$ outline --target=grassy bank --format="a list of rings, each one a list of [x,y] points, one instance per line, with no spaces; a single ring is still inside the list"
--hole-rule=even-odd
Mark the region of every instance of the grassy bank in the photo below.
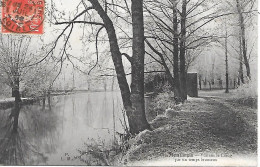
[[[187,102],[180,105],[176,105],[173,100],[173,95],[170,93],[163,93],[154,98],[150,106],[150,110],[147,114],[148,119],[153,129],[152,131],[145,130],[129,141],[130,148],[124,158],[124,163],[130,165],[142,165],[142,162],[147,162],[157,160],[168,157],[173,161],[177,155],[192,156],[200,155],[217,154],[232,155],[230,156],[256,155],[257,147],[257,110],[245,105],[236,106],[236,100],[231,101],[229,100],[234,99],[234,93],[227,95],[220,91],[218,96],[209,95],[201,98],[189,98]]]
[[[0,100],[0,109],[6,109],[14,107],[15,102],[15,98],[8,98],[6,99]],[[32,98],[21,98],[22,102],[22,104],[26,105],[28,104],[32,104],[38,100],[40,99]]]

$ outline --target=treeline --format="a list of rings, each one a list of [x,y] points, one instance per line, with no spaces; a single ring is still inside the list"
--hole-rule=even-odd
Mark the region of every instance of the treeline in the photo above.
[[[56,40],[52,43],[51,48],[39,62],[45,61],[50,58],[57,63],[55,67],[60,66],[58,74],[60,73],[64,60],[68,61],[73,65],[73,69],[79,70],[85,75],[91,75],[92,71],[107,66],[107,61],[103,61],[101,57],[107,57],[108,53],[112,57],[113,69],[105,68],[100,75],[107,76],[116,76],[121,93],[124,107],[128,119],[129,125],[128,134],[136,134],[145,129],[150,129],[150,126],[146,119],[145,113],[144,96],[144,83],[145,73],[160,72],[164,72],[177,101],[184,102],[187,98],[187,71],[201,54],[206,50],[220,48],[224,51],[225,61],[226,77],[228,80],[228,67],[230,44],[239,44],[236,46],[232,45],[236,53],[239,60],[239,67],[240,81],[243,82],[243,65],[246,70],[246,75],[250,80],[251,74],[249,60],[252,54],[247,43],[250,40],[247,34],[248,25],[254,21],[256,4],[254,0],[233,0],[228,2],[224,1],[198,0],[193,1],[183,0],[178,1],[174,0],[151,1],[141,0],[80,0],[73,12],[67,12],[54,3],[47,5],[48,22],[53,25],[61,29]],[[95,59],[89,58],[91,61],[83,59],[88,59],[88,50],[83,48],[84,52],[83,56],[76,56],[69,53],[72,48],[73,43],[71,39],[73,35],[79,34],[77,30],[82,30],[81,40],[84,47],[88,44],[92,43],[95,50]],[[131,85],[127,81],[127,75],[131,75]],[[58,47],[59,41],[63,41],[62,47]],[[87,70],[81,70],[82,66],[86,66]],[[55,48],[60,52],[55,55]],[[49,88],[53,83],[51,82],[47,87]],[[82,63],[81,66],[76,63],[74,62]],[[25,63],[34,65],[36,63]],[[229,34],[229,30],[233,32]],[[109,71],[108,75],[105,71]]]
[[[145,117],[144,94],[144,74],[149,70],[156,72],[155,68],[164,71],[171,88],[174,92],[176,101],[183,102],[187,99],[187,91],[186,82],[187,70],[198,56],[202,53],[204,49],[216,45],[224,45],[227,51],[227,41],[228,37],[226,33],[215,34],[213,30],[205,26],[217,20],[225,20],[230,19],[234,20],[238,23],[236,34],[231,35],[237,36],[242,45],[240,46],[243,59],[241,62],[246,68],[246,74],[250,78],[250,69],[248,63],[249,56],[246,52],[245,37],[246,28],[245,18],[250,20],[255,7],[255,1],[234,1],[228,3],[223,1],[222,3],[202,0],[191,1],[183,0],[179,1],[171,0],[155,1],[135,0],[127,1],[123,0],[113,1],[106,0],[104,1],[89,0],[79,2],[76,14],[69,19],[62,16],[55,18],[55,25],[66,25],[63,32],[66,36],[65,41],[69,40],[76,24],[83,25],[83,36],[90,38],[84,42],[91,42],[91,38],[95,44],[97,57],[96,62],[91,69],[88,74],[97,66],[102,66],[98,61],[100,58],[100,50],[104,42],[108,42],[110,48],[108,53],[111,55],[115,71],[129,123],[129,133],[135,134],[145,129],[151,129]],[[127,59],[131,69],[131,84],[129,85],[126,77],[129,73],[125,73],[126,66],[123,59]],[[53,11],[58,11],[57,7],[53,7]],[[87,33],[87,30],[91,32],[91,35]]]

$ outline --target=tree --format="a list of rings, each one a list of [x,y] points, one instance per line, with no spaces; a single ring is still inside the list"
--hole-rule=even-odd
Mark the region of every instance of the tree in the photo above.
[[[29,49],[28,49],[31,41],[31,37],[25,36],[24,36],[23,36],[1,35],[0,40],[1,49],[0,50],[1,57],[0,58],[0,70],[2,74],[1,77],[1,81],[5,83],[11,87],[12,89],[12,94],[15,98],[15,106],[19,108],[19,103],[21,102],[20,91],[20,82],[24,79],[25,75],[27,75],[29,68],[25,66],[31,61],[33,56],[29,53]]]
[[[88,6],[87,4],[83,3],[85,8],[82,12],[77,15],[70,21],[60,22],[55,23],[58,24],[67,24],[67,25],[64,31],[69,27],[73,27],[73,24],[79,23],[82,24],[88,24],[92,25],[101,26],[98,31],[99,32],[104,28],[106,29],[108,40],[109,38],[110,51],[115,69],[122,98],[124,107],[127,115],[131,134],[136,134],[141,131],[145,129],[149,129],[150,127],[145,117],[144,98],[144,44],[143,39],[144,41],[143,14],[143,1],[132,0],[132,12],[133,34],[133,38],[132,57],[125,53],[121,53],[120,50],[117,37],[115,28],[113,22],[109,16],[108,11],[110,6],[117,6],[114,4],[110,5],[107,1],[102,5],[99,1],[93,0],[88,0],[92,6]],[[126,78],[125,70],[122,61],[122,55],[126,56],[131,63],[132,67],[132,72],[131,74],[132,78],[131,91],[128,84]],[[98,22],[82,20],[77,20],[81,15],[91,10],[95,10],[98,15],[101,19],[102,23]]]
[[[213,38],[214,33],[209,33],[204,26],[214,20],[215,18],[220,17],[216,9],[210,8],[217,5],[210,1],[200,0],[194,2],[188,1],[178,1],[172,0],[170,1],[147,1],[145,7],[146,10],[149,16],[147,23],[146,38],[146,42],[150,49],[155,55],[152,55],[147,49],[146,53],[165,68],[165,72],[174,92],[176,97],[178,97],[183,101],[187,98],[186,75],[188,67],[199,55],[205,47],[207,47]],[[169,69],[173,69],[173,71],[169,73]],[[156,54],[159,58],[155,57]]]
[[[225,26],[226,31],[225,32],[225,46],[224,44],[225,48],[225,56],[226,70],[226,86],[225,93],[229,93],[229,79],[228,64],[228,40],[227,42],[228,38],[227,27]]]
[[[149,125],[146,119],[145,113],[144,90],[144,56],[145,52],[144,43],[144,31],[143,10],[143,0],[132,0],[132,13],[133,35],[133,44],[132,48],[133,52],[132,51],[133,55],[131,59],[132,71],[131,95],[132,108],[133,108],[129,116],[133,116],[132,120],[136,120],[135,124],[132,125],[134,129],[136,129],[134,133],[136,133],[144,129],[148,129]]]
[[[53,64],[55,63],[50,60],[46,60],[42,62],[42,63],[34,65],[31,69],[29,74],[31,75],[27,76],[23,82],[24,88],[22,94],[25,96],[36,97],[43,96],[44,99],[53,87],[53,85],[57,77],[57,73],[55,76],[55,72],[58,71],[58,67]]]
[[[242,45],[241,38],[239,38],[239,69],[238,73],[239,71],[239,76],[238,83],[240,86],[240,80],[242,84],[244,84],[244,80],[243,69],[243,58],[242,49]]]
[[[176,97],[180,97],[181,95],[180,89],[179,74],[179,49],[178,45],[179,41],[178,36],[178,23],[177,6],[177,2],[175,1],[171,1],[172,5],[173,18],[172,22],[173,22],[173,55],[173,61],[174,61],[173,65],[174,83],[174,93]]]
[[[55,71],[56,66],[52,67],[50,66],[54,65],[46,59],[42,62],[47,64],[34,63],[38,61],[42,57],[41,51],[45,49],[37,47],[37,45],[33,45],[33,41],[38,39],[27,35],[14,35],[6,34],[1,36],[0,41],[1,48],[0,46],[0,81],[5,84],[9,86],[12,90],[12,96],[15,97],[14,109],[12,111],[11,115],[18,118],[21,105],[21,96],[31,96],[38,97],[46,94],[46,91],[50,89],[54,81],[53,80],[54,77],[50,71]],[[14,126],[18,126],[18,121],[14,121]]]
[[[244,11],[243,10],[246,6],[250,5],[250,2],[254,4],[254,2],[253,1],[245,2],[243,4],[244,7],[242,7],[241,2],[238,0],[236,0],[236,4],[239,17],[239,26],[241,30],[240,37],[242,49],[242,53],[244,61],[245,67],[246,67],[247,75],[249,78],[249,79],[251,78],[250,73],[250,68],[247,55],[246,41],[245,32],[245,23],[243,13]]]
[[[252,40],[253,39],[249,38],[250,31],[252,31],[252,27],[254,30],[254,22],[257,9],[255,9],[256,7],[256,1],[254,0],[235,0],[231,1],[225,1],[225,6],[228,6],[228,8],[222,7],[224,8],[231,13],[233,14],[229,16],[231,16],[233,20],[232,23],[234,24],[229,26],[235,26],[238,30],[235,35],[238,39],[239,42],[236,47],[240,49],[236,51],[239,55],[239,62],[240,60],[238,74],[239,72],[239,83],[240,81],[244,84],[243,67],[243,63],[245,66],[246,72],[246,76],[251,80],[250,59],[251,53],[254,47],[254,42],[252,45]],[[252,48],[250,50],[250,44]]]
[[[187,9],[187,2],[186,0],[182,0],[182,9],[180,23],[181,21],[181,29],[180,46],[180,86],[181,84],[180,90],[182,99],[185,100],[187,99],[187,89],[186,78],[187,74],[185,61],[186,49],[186,27]]]

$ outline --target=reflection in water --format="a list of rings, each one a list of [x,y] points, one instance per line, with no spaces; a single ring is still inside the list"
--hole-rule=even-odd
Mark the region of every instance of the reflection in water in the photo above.
[[[7,119],[3,127],[6,130],[5,135],[2,139],[1,137],[0,152],[0,163],[8,164],[10,165],[25,164],[24,160],[24,156],[23,145],[19,134],[21,133],[18,130],[18,124],[19,108],[16,108],[11,110],[11,115]]]
[[[110,147],[115,139],[115,132],[124,133],[124,128],[122,127],[123,117],[120,93],[104,92],[94,92],[92,93],[84,93],[61,96],[53,97],[47,99],[48,106],[43,109],[42,105],[37,104],[24,106],[14,112],[14,109],[0,110],[0,164],[11,165],[83,165],[87,162],[83,162],[77,158],[68,158],[68,154],[74,157],[78,156],[78,150],[87,150],[94,142],[98,145],[106,146]]]
[[[39,143],[43,140],[43,136],[47,136],[46,131],[51,132],[55,126],[56,117],[50,117],[53,116],[50,111],[47,113],[41,112],[42,107],[33,105],[31,106],[15,107],[8,110],[0,111],[0,116],[2,120],[0,124],[0,164],[11,165],[28,165],[33,164],[46,163],[47,158],[42,152],[42,143]],[[45,117],[51,120],[46,122]]]
[[[57,127],[61,133],[59,136],[59,145],[55,153],[49,155],[50,159],[48,160],[47,164],[52,165],[85,165],[85,163],[73,158],[73,157],[78,155],[78,149],[85,150],[86,144],[90,143],[90,140],[94,139],[93,140],[100,144],[104,142],[104,145],[111,145],[114,139],[113,130],[123,133],[124,132],[119,120],[122,116],[122,111],[116,106],[120,106],[121,101],[116,99],[120,99],[120,93],[104,92],[94,92],[90,93],[84,93],[76,94],[65,96],[60,96],[60,102],[56,106],[52,107],[59,116],[60,114],[61,122]],[[115,103],[115,128],[113,128],[113,107],[112,103],[114,99]]]
[[[88,93],[87,95],[87,102],[85,106],[86,110],[86,113],[85,120],[88,127],[93,127],[92,120],[93,122],[93,107],[90,99],[90,95]]]

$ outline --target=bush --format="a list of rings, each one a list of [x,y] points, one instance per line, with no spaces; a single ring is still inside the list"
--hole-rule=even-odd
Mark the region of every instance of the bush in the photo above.
[[[157,115],[160,114],[164,113],[167,108],[174,108],[174,107],[176,104],[176,102],[174,98],[174,93],[172,92],[165,92],[163,93],[159,93],[152,101],[152,105],[153,111],[154,109],[157,113]]]
[[[234,97],[235,101],[240,104],[243,105],[249,106],[253,108],[257,108],[257,81],[253,80],[252,80],[247,83],[242,85],[236,89]]]
[[[155,85],[155,90],[153,91],[158,92],[170,92],[171,90],[171,85],[167,82],[163,83],[159,83],[156,87]]]
[[[252,80],[245,84],[243,84],[236,89],[236,93],[235,93],[237,97],[245,98],[248,97],[255,97],[256,99],[257,95],[257,81]]]

